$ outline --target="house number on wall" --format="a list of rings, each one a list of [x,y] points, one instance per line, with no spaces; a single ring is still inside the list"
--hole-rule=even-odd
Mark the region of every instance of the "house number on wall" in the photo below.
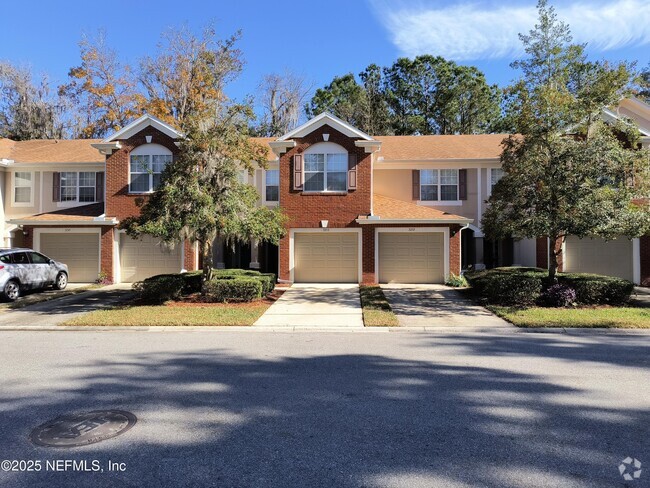
[[[417,230],[414,228],[409,228],[408,231],[410,232],[414,232]]]

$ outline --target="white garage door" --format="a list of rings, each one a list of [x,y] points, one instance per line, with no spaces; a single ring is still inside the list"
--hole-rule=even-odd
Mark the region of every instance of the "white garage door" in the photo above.
[[[565,272],[573,272],[592,273],[619,277],[633,281],[633,265],[632,258],[633,248],[631,240],[624,238],[607,241],[603,239],[580,238],[570,235],[566,240],[565,245],[564,268]]]
[[[379,232],[379,282],[384,283],[444,283],[444,234],[440,232],[418,233],[395,233]]]
[[[40,234],[40,252],[53,259],[68,265],[69,270],[69,282],[94,282],[98,277],[99,269],[100,238],[98,233],[71,233],[44,233]]]
[[[121,282],[133,282],[140,281],[148,277],[160,274],[173,273],[178,273],[182,269],[181,256],[181,244],[177,245],[172,249],[160,244],[158,240],[150,236],[144,236],[139,240],[135,240],[123,234],[120,237]]]
[[[294,241],[294,280],[298,282],[317,283],[321,282],[338,283],[358,283],[358,233],[324,232],[321,233],[296,233]]]

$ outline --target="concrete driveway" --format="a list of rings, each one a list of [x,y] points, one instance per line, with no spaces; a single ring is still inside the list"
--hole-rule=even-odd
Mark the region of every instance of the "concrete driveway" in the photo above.
[[[0,330],[9,328],[40,327],[56,326],[72,318],[87,312],[107,308],[127,299],[133,295],[130,284],[111,285],[98,289],[58,298],[17,309],[8,309],[0,311]]]
[[[604,335],[531,334],[501,329],[482,332],[411,333],[229,332],[212,331],[160,333],[130,331],[0,332],[0,406],[0,459],[99,461],[105,472],[0,472],[0,486],[14,488],[103,487],[428,488],[648,487],[646,463],[650,463],[650,336],[611,333]],[[128,410],[138,417],[137,425],[124,434],[104,442],[71,449],[43,448],[29,443],[31,429],[59,415],[107,408]],[[641,460],[644,468],[640,480],[624,482],[617,467],[628,456]],[[125,471],[107,471],[107,460],[126,464]]]
[[[386,296],[398,318],[400,326],[423,327],[482,328],[490,328],[501,327],[512,328],[513,326],[465,297],[455,289],[442,285],[424,285],[386,284],[381,286]]]
[[[358,284],[294,284],[257,320],[254,326],[283,328],[292,327],[299,328],[303,327],[312,328],[363,328],[363,319]]]

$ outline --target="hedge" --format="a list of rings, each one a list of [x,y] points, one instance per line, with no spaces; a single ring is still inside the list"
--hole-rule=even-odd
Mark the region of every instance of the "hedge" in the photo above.
[[[464,275],[476,295],[491,304],[511,306],[527,306],[535,304],[541,295],[544,285],[544,279],[547,274],[544,270],[533,268],[497,268],[467,273]]]
[[[563,273],[558,275],[558,282],[566,285],[574,289],[576,294],[576,301],[581,304],[588,305],[600,304],[615,305],[619,305],[628,301],[634,289],[634,283],[620,278],[600,275],[579,273]]]
[[[193,271],[185,273],[156,275],[134,284],[133,288],[139,293],[141,299],[150,303],[162,303],[169,300],[178,300],[184,295],[201,292],[203,271]],[[260,298],[273,291],[276,281],[276,276],[272,273],[263,273],[253,270],[230,269],[226,270],[214,270],[212,282],[217,281],[229,282],[235,280],[252,280],[260,283],[261,293],[250,299],[251,293],[248,285],[223,285],[228,291],[218,292],[216,301],[249,301],[253,299]],[[205,293],[211,301],[210,293],[212,286]],[[241,296],[237,296],[237,290],[243,290]],[[222,296],[227,297],[222,300]]]
[[[204,293],[208,301],[213,302],[249,302],[262,297],[264,292],[262,281],[253,277],[239,276],[241,277],[221,278],[209,281],[204,284]]]
[[[476,295],[490,304],[512,306],[527,306],[538,304],[549,303],[542,294],[548,286],[548,271],[540,268],[509,267],[478,271],[465,273],[465,277]],[[558,283],[574,290],[576,303],[583,305],[620,305],[628,300],[634,288],[633,283],[619,278],[592,274],[576,273],[558,273]]]

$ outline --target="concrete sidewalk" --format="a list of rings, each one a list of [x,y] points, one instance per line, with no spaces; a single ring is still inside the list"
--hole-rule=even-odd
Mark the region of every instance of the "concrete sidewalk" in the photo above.
[[[11,328],[24,326],[37,327],[46,327],[57,326],[64,322],[84,313],[113,306],[133,296],[131,289],[131,284],[119,284],[115,285],[109,285],[102,288],[54,299],[17,309],[8,309],[0,313],[0,330],[6,327]]]
[[[278,328],[285,327],[347,328],[364,328],[358,285],[354,284],[294,284],[255,322],[254,326]]]
[[[455,289],[442,285],[424,285],[389,284],[381,285],[387,298],[398,318],[401,327],[414,327],[423,326],[430,330],[435,327],[454,328],[513,328],[514,326],[464,297]]]

